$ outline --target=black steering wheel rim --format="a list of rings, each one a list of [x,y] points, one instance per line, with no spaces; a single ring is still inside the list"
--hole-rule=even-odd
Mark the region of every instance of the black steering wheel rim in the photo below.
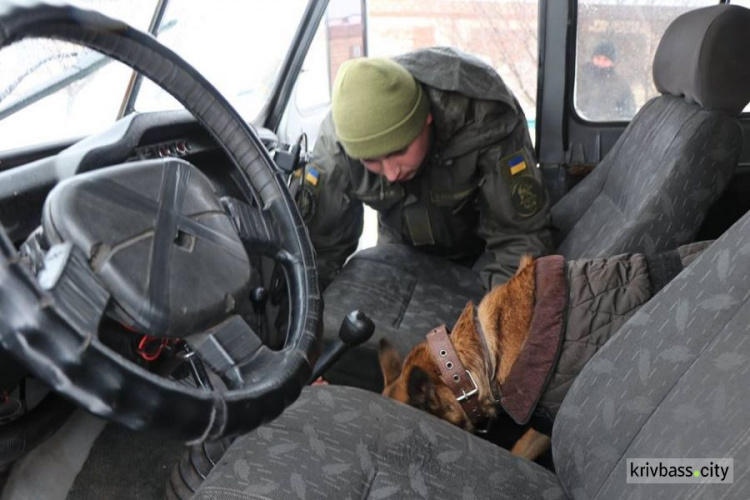
[[[251,385],[222,393],[194,390],[155,375],[128,362],[101,344],[95,335],[78,331],[55,309],[54,304],[27,269],[21,265],[14,247],[0,226],[0,345],[13,354],[33,373],[59,392],[96,414],[135,429],[153,429],[179,439],[195,441],[245,432],[276,416],[296,398],[309,377],[319,347],[322,305],[312,249],[306,229],[293,201],[256,134],[210,83],[180,57],[147,34],[95,12],[71,7],[37,3],[30,5],[0,5],[0,48],[23,38],[50,38],[77,43],[105,54],[135,69],[152,80],[183,104],[226,152],[237,172],[252,188],[262,206],[273,218],[281,245],[290,294],[290,323],[286,346],[273,364],[265,364],[266,376],[251,373]]]

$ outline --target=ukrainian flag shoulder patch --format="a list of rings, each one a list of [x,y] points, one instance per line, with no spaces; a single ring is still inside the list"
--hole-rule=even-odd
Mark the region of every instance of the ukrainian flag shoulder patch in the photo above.
[[[519,154],[520,155],[515,155],[511,157],[508,161],[509,166],[511,175],[515,175],[521,172],[527,168],[527,166],[523,155]]]
[[[307,171],[305,177],[305,182],[313,186],[317,186],[319,181],[320,175],[319,171],[313,167],[310,167]]]

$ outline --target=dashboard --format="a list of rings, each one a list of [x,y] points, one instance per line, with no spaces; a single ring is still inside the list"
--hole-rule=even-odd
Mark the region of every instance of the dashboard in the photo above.
[[[53,150],[46,156],[27,163],[0,171],[0,220],[14,243],[20,243],[39,225],[42,208],[47,195],[56,184],[76,174],[103,167],[133,161],[172,157],[185,159],[203,171],[210,179],[217,180],[232,169],[221,167],[220,163],[229,161],[212,138],[188,112],[181,110],[134,114],[120,120],[104,131],[85,138],[58,151]],[[279,144],[274,133],[266,129],[255,129],[266,149],[272,152]]]

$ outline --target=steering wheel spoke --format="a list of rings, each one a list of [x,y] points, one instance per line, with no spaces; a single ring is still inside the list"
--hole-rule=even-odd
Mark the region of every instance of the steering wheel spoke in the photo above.
[[[218,325],[201,333],[189,336],[185,339],[191,349],[207,367],[220,376],[229,389],[238,389],[243,387],[247,381],[243,377],[243,367],[265,363],[273,357],[273,351],[264,346],[260,339],[246,321],[238,315],[233,315]]]
[[[104,316],[104,312],[110,297],[109,293],[91,269],[85,256],[81,250],[69,243],[62,243],[52,247],[46,254],[43,261],[43,265],[37,276],[40,287],[48,293],[52,299],[51,307],[75,330],[85,338],[91,339],[96,336],[100,320]]]
[[[248,254],[275,257],[282,248],[281,242],[275,232],[270,213],[257,206],[249,204],[237,199],[229,197],[222,197],[221,202],[234,224],[239,236],[243,243]]]

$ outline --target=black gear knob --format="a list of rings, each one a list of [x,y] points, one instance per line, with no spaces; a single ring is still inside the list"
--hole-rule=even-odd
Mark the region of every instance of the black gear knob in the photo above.
[[[255,314],[263,314],[265,311],[265,307],[269,297],[269,293],[263,286],[258,286],[251,290],[250,294],[250,298]]]
[[[373,321],[362,312],[358,310],[354,310],[347,314],[342,323],[339,330],[339,338],[332,341],[326,344],[314,368],[310,383],[314,382],[350,348],[361,344],[369,340],[374,332],[375,328]]]
[[[341,325],[339,332],[339,339],[350,348],[368,341],[374,332],[375,326],[372,320],[365,314],[357,309],[347,314]]]

